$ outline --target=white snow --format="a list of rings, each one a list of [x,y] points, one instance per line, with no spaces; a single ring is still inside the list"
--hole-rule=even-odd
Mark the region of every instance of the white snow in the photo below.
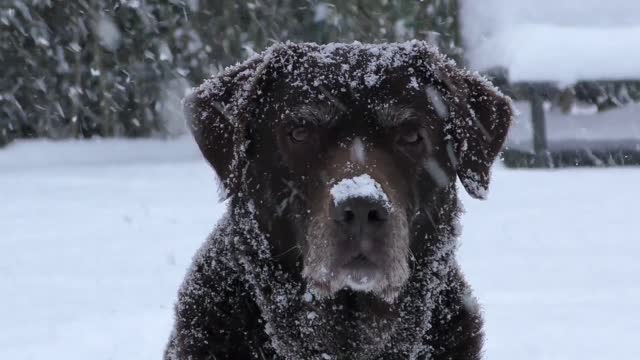
[[[370,278],[366,276],[362,277],[347,276],[345,280],[345,286],[354,290],[359,291],[368,292],[374,289],[377,283],[376,278]]]
[[[414,33],[411,28],[411,30],[407,28],[405,19],[398,19],[394,24],[393,28],[396,39],[407,39],[415,37],[413,35]]]
[[[410,81],[408,85],[409,88],[412,88],[416,90],[419,90],[420,88],[417,80],[416,77],[412,76],[410,77]]]
[[[0,359],[104,359],[160,359],[172,322],[172,306],[177,289],[194,254],[223,211],[224,205],[218,203],[213,172],[202,159],[190,138],[173,141],[147,140],[142,141],[120,140],[81,142],[22,142],[0,150],[0,208],[0,293],[2,297],[0,309]]]
[[[322,2],[321,2],[314,6],[314,17],[313,21],[316,23],[320,22],[324,22],[330,15],[332,11],[329,4]]]
[[[173,60],[173,54],[167,42],[163,41],[162,41],[158,47],[159,58],[161,61],[165,61],[172,62]]]
[[[107,49],[111,51],[115,51],[119,47],[121,39],[121,34],[119,29],[110,16],[104,13],[101,13],[97,21],[96,25],[96,31],[100,39],[100,44]]]
[[[310,292],[306,292],[303,296],[303,299],[307,302],[312,302],[313,300],[313,296]]]
[[[122,0],[121,2],[126,5],[132,8],[137,9],[140,7],[140,0]]]
[[[182,104],[182,100],[187,94],[190,88],[188,81],[185,79],[180,77],[167,81],[162,88],[160,100],[157,104],[158,113],[162,121],[167,133],[174,136],[178,135],[182,135],[186,133],[186,121],[183,110]]]
[[[426,93],[438,116],[443,120],[448,118],[449,112],[447,106],[440,93],[437,89],[432,86],[427,86]]]
[[[434,157],[430,157],[424,161],[424,167],[427,172],[438,186],[445,187],[449,180],[448,176],[442,167]]]
[[[318,316],[316,312],[311,311],[311,312],[308,313],[307,316],[308,319],[311,320],[315,319]]]
[[[379,76],[371,73],[367,74],[364,76],[365,83],[368,87],[372,87],[376,85],[379,80]]]
[[[172,325],[172,306],[178,287],[193,256],[226,207],[217,201],[217,191],[213,173],[189,139],[172,140],[65,142],[61,143],[37,142],[20,143],[0,150],[0,276],[1,310],[0,359],[106,360],[159,359]],[[488,202],[473,200],[460,191],[467,210],[459,255],[462,267],[484,311],[487,337],[486,360],[600,359],[639,360],[640,349],[637,345],[637,325],[640,321],[640,239],[637,232],[640,168],[516,171],[496,168]]]
[[[640,321],[640,284],[637,280],[640,276],[640,237],[637,232],[638,205],[640,201],[640,168],[583,169],[514,171],[497,168],[494,174],[489,201],[474,201],[463,197],[467,213],[463,218],[462,246],[459,255],[463,269],[484,311],[486,323],[486,359],[591,359],[640,359],[640,350],[637,346],[637,325]]]
[[[627,0],[615,0],[604,2],[593,0],[489,0],[483,1],[465,0],[462,7],[461,18],[466,55],[472,68],[484,71],[497,66],[506,67],[511,81],[556,81],[563,84],[572,84],[579,80],[599,80],[640,79],[640,47],[636,46],[640,35],[640,2]]]
[[[362,164],[365,164],[366,160],[366,151],[365,146],[360,137],[356,137],[353,142],[350,149],[350,157],[352,161]]]
[[[391,205],[387,196],[380,184],[367,174],[363,174],[352,178],[343,179],[330,188],[330,193],[336,205],[348,199],[353,198],[361,197],[374,199],[382,202],[387,209],[391,210]]]

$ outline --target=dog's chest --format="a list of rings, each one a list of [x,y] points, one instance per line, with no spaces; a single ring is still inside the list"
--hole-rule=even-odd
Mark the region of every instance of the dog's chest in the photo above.
[[[359,304],[352,302],[334,302],[320,305],[291,308],[286,311],[278,311],[278,318],[272,318],[265,327],[265,332],[268,336],[270,342],[264,345],[269,348],[274,359],[368,359],[406,359],[421,339],[420,330],[409,326],[404,317],[392,312],[382,312],[374,306]]]

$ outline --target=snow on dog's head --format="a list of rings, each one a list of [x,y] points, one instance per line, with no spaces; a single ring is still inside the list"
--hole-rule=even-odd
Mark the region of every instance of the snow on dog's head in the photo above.
[[[371,292],[387,299],[395,299],[410,275],[410,254],[420,256],[434,249],[425,239],[438,231],[447,218],[441,212],[454,212],[456,175],[471,196],[485,197],[491,165],[502,145],[511,117],[510,101],[478,75],[460,69],[425,42],[412,41],[399,44],[277,44],[205,82],[186,101],[189,123],[202,152],[218,173],[227,195],[234,196],[234,204],[254,203],[257,222],[269,234],[270,244],[260,251],[271,254],[286,270],[301,271],[311,288],[320,294],[332,295],[343,288]]]

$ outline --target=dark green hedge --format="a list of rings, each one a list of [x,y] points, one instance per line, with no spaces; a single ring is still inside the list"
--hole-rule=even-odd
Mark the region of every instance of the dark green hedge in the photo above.
[[[402,1],[376,0],[341,1],[282,0],[268,1],[190,0],[73,0],[4,0],[0,7],[0,145],[17,138],[43,137],[58,138],[105,136],[124,136],[135,137],[170,134],[179,130],[179,114],[167,102],[175,103],[186,86],[198,83],[213,72],[277,41],[350,42],[354,40],[365,42],[400,41],[414,38],[431,40],[452,56],[460,57],[456,2],[452,0]]]

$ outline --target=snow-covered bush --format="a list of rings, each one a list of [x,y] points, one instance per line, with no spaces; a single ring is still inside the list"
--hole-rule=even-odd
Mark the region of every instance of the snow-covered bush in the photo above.
[[[182,115],[175,111],[175,84],[195,84],[227,65],[234,63],[276,41],[350,42],[356,40],[364,42],[402,41],[414,38],[433,41],[454,58],[460,54],[457,26],[457,0],[402,1],[374,0],[343,1],[289,0],[274,2],[258,0],[243,2],[232,0],[83,0],[59,2],[51,0],[5,0],[0,7],[0,146],[13,138],[36,137],[57,138],[103,136],[126,136],[133,137],[172,134],[182,128]]]

